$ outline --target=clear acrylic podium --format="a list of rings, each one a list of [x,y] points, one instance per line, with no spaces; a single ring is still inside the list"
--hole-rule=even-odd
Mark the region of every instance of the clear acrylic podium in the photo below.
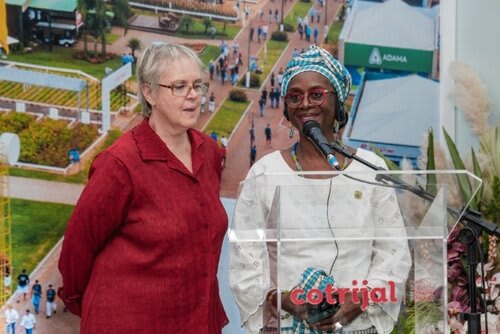
[[[228,231],[231,244],[230,284],[240,311],[242,323],[249,333],[259,333],[262,327],[266,332],[297,333],[309,330],[309,323],[296,318],[281,308],[281,299],[278,297],[278,314],[269,309],[267,299],[275,288],[278,294],[293,295],[293,303],[317,308],[307,312],[307,318],[318,316],[318,307],[328,309],[328,304],[345,303],[350,299],[363,305],[363,313],[336,330],[346,333],[360,331],[384,333],[448,333],[447,316],[447,239],[469,202],[461,194],[461,186],[472,197],[481,186],[481,180],[466,171],[373,172],[265,173],[248,179],[241,183],[234,219]],[[434,195],[421,197],[423,190]],[[407,185],[416,186],[418,191],[411,191]]]

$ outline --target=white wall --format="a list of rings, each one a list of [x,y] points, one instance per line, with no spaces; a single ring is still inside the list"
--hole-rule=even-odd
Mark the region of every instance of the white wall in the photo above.
[[[441,108],[441,122],[454,138],[460,151],[464,152],[469,150],[471,146],[477,147],[478,139],[471,133],[469,125],[460,111],[453,108],[453,104],[446,101],[453,88],[453,84],[450,80],[447,71],[450,63],[454,60],[469,65],[479,76],[487,88],[491,104],[491,125],[496,124],[500,121],[500,38],[500,20],[497,16],[500,12],[500,1],[496,0],[446,0],[441,2],[442,51],[441,64],[442,75]]]

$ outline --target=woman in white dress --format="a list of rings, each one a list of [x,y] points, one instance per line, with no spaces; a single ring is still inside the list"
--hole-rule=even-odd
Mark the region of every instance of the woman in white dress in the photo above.
[[[325,50],[312,45],[308,50],[291,60],[285,69],[281,93],[285,106],[285,116],[299,133],[299,140],[289,148],[269,153],[252,166],[243,185],[237,202],[233,226],[234,230],[256,231],[270,229],[277,207],[276,197],[280,199],[279,220],[282,229],[305,234],[311,231],[326,231],[327,237],[318,242],[314,240],[282,242],[277,253],[276,244],[261,242],[238,242],[232,244],[230,274],[230,282],[241,316],[241,323],[248,333],[330,333],[342,331],[350,334],[391,333],[397,320],[411,261],[407,241],[396,234],[404,233],[404,224],[394,190],[356,181],[342,175],[332,176],[289,174],[304,171],[332,171],[332,167],[303,132],[304,123],[312,120],[318,123],[322,133],[329,142],[337,140],[338,133],[347,122],[348,117],[344,106],[351,84],[351,77],[345,68]],[[299,286],[305,293],[310,288],[306,284],[315,274],[315,288],[326,282],[350,289],[340,301],[341,307],[318,320],[313,318],[310,305],[298,303],[293,292]],[[354,290],[356,283],[369,292],[393,288],[393,300],[378,299],[378,303],[361,304],[362,292]],[[356,161],[348,161],[343,155],[335,154],[341,170],[357,173],[369,172],[369,168]],[[386,167],[384,161],[369,151],[358,149],[355,154],[376,165]],[[385,240],[374,237],[387,227],[393,228]],[[289,183],[294,185],[277,189],[277,185]],[[279,297],[281,302],[281,311],[277,311]],[[278,271],[276,262],[277,254],[279,258]],[[278,326],[277,317],[282,320]]]

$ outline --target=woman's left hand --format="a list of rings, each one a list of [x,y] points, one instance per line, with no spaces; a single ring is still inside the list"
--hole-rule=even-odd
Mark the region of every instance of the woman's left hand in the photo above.
[[[345,301],[334,315],[319,321],[315,324],[311,324],[311,327],[323,331],[331,331],[336,329],[335,325],[337,322],[344,326],[350,323],[355,319],[363,312],[361,309],[361,303],[354,303],[352,299],[352,293],[346,293],[345,297]],[[362,300],[362,296],[360,292],[358,300]],[[336,297],[338,301],[338,296],[336,296]]]

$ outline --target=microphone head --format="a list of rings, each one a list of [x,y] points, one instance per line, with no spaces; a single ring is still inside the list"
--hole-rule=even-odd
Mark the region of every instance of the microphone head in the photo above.
[[[303,133],[308,137],[310,137],[310,135],[313,129],[316,128],[320,129],[320,126],[318,122],[314,120],[309,120],[305,122],[303,126]]]

